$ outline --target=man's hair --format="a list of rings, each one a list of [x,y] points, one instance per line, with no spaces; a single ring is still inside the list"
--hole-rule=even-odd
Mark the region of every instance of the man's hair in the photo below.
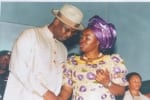
[[[7,55],[10,56],[11,55],[11,51],[6,50],[2,50],[1,52],[0,50],[0,57],[3,56]]]

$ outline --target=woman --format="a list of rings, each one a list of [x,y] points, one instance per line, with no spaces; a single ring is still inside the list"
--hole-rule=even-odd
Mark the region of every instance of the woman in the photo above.
[[[64,66],[64,72],[63,70],[64,76],[64,84],[63,84],[61,92],[59,96],[60,100],[68,100],[72,93],[72,95],[71,100],[115,100],[115,95],[119,95],[123,94],[124,90],[124,87],[126,84],[125,76],[127,72],[127,70],[122,60],[119,55],[104,55],[102,52],[112,48],[115,42],[116,38],[116,31],[113,25],[111,24],[106,23],[103,19],[98,16],[93,16],[89,21],[87,28],[84,30],[82,36],[80,40],[80,49],[83,53],[83,55],[81,56],[73,56],[68,59],[68,63]]]
[[[141,74],[139,74],[135,72],[130,72],[132,73],[128,73],[126,77],[127,80],[129,84],[128,85],[128,89],[125,93],[124,98],[123,100],[150,100],[149,98],[143,95],[140,91],[140,90],[142,83],[142,79],[140,75]]]

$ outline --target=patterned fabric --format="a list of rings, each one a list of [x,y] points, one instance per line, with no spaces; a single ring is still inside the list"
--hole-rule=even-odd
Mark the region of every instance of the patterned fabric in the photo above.
[[[63,84],[66,84],[73,88],[73,91],[72,100],[115,100],[115,96],[114,95],[110,93],[110,91],[101,84],[100,84],[95,80],[96,70],[101,69],[107,69],[110,73],[110,77],[111,81],[122,86],[126,86],[127,85],[127,81],[125,79],[125,75],[127,74],[127,70],[122,59],[121,59],[119,55],[115,54],[113,55],[105,55],[102,57],[98,59],[94,60],[90,62],[86,62],[86,61],[80,58],[80,56],[73,56],[69,58],[68,57],[68,62],[63,68],[63,74],[64,72],[63,80]]]

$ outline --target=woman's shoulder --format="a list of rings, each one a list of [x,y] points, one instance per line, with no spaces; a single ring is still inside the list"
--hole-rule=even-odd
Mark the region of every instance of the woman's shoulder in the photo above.
[[[150,100],[150,98],[149,97],[145,95],[140,92],[140,94],[142,98],[142,100]]]
[[[116,62],[122,62],[123,60],[121,56],[119,55],[121,54],[112,54],[111,57],[112,60]]]
[[[123,100],[128,100],[132,99],[132,97],[129,90],[128,90],[126,91],[125,92],[125,93],[123,97]]]
[[[120,55],[118,54],[106,54],[102,56],[104,57],[102,58],[106,59],[119,60],[121,60],[122,59]]]
[[[110,55],[105,55],[104,58],[106,60],[110,60],[114,62],[118,63],[122,62],[120,63],[124,63],[124,61],[120,55],[118,54],[112,54]]]
[[[67,58],[69,59],[67,60],[76,60],[80,58],[81,57],[77,54],[69,54]]]

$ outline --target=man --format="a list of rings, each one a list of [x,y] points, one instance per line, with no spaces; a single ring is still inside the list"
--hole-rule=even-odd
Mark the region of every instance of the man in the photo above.
[[[41,28],[36,28],[25,30],[16,41],[13,48],[11,61],[10,64],[10,74],[4,97],[4,100],[57,100],[57,96],[60,91],[61,84],[62,80],[62,66],[64,63],[66,59],[67,55],[67,51],[63,44],[57,40],[61,41],[65,40],[71,36],[77,31],[75,30],[83,30],[84,28],[81,22],[83,18],[83,15],[81,11],[76,7],[72,5],[65,5],[59,10],[52,10],[53,13],[55,17],[52,23]]]
[[[11,52],[7,50],[3,50],[1,51],[0,52],[0,100],[4,99],[3,98],[3,96],[5,89],[6,83],[8,78],[9,72],[8,67],[9,69],[9,64]]]

